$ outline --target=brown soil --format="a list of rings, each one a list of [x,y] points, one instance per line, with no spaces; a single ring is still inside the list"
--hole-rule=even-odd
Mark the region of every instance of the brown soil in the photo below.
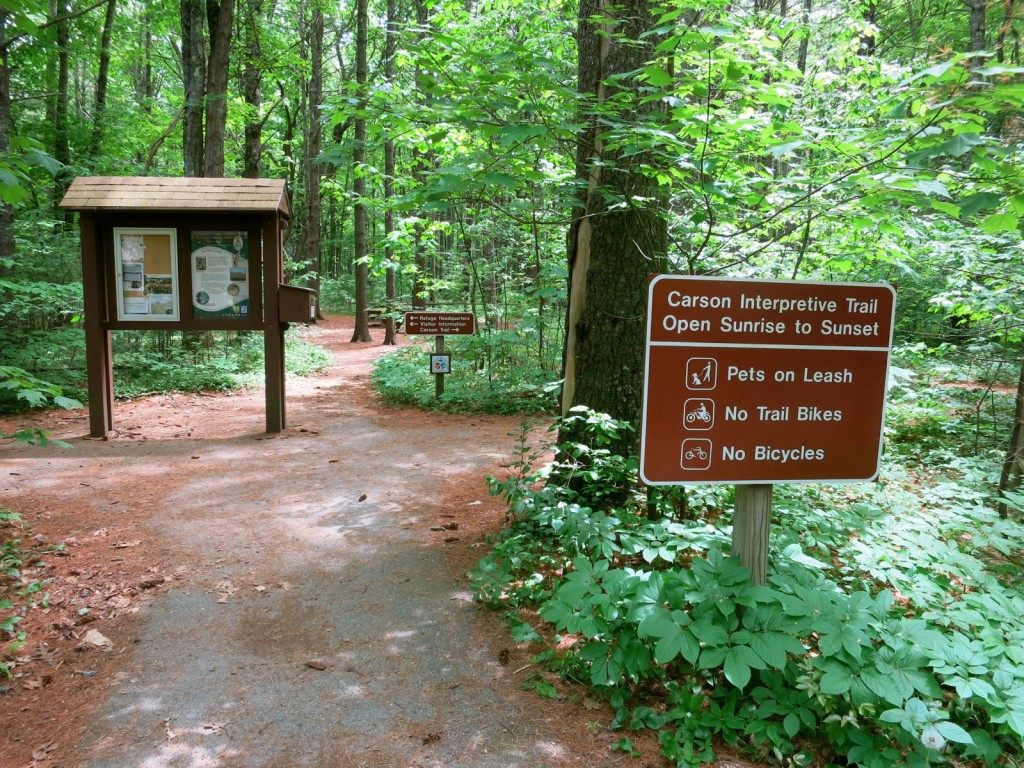
[[[606,730],[611,713],[602,705],[560,681],[558,700],[543,699],[520,687],[538,669],[529,662],[534,649],[516,646],[496,616],[469,603],[465,572],[484,554],[484,537],[499,530],[505,519],[500,501],[487,495],[484,476],[504,472],[519,419],[484,416],[448,416],[380,407],[369,384],[369,362],[388,349],[379,344],[350,344],[351,320],[332,317],[313,330],[337,361],[326,373],[288,384],[289,427],[278,436],[264,434],[262,392],[157,396],[115,405],[116,438],[89,441],[86,413],[47,412],[0,423],[0,430],[36,425],[73,444],[71,450],[0,445],[0,504],[24,515],[23,538],[34,554],[24,569],[25,578],[46,581],[47,605],[28,611],[21,625],[28,643],[14,655],[11,680],[0,679],[0,768],[141,765],[139,745],[156,750],[146,765],[285,766],[492,765],[481,758],[446,758],[441,748],[467,729],[465,712],[450,712],[454,691],[501,703],[503,720],[486,733],[506,730],[530,749],[521,766],[663,766],[654,739],[630,734],[644,756],[634,759],[610,748],[622,735]],[[198,668],[192,689],[216,674],[214,661],[176,662],[163,674],[154,647],[181,631],[179,654],[207,647],[213,637],[230,633],[241,660],[255,646],[274,672],[306,680],[308,695],[316,695],[316,676],[367,674],[365,698],[405,711],[400,692],[419,692],[423,680],[394,678],[410,672],[383,655],[373,673],[352,668],[373,657],[344,647],[360,641],[328,634],[337,616],[313,628],[314,585],[330,583],[340,560],[373,557],[403,577],[361,605],[372,614],[386,613],[405,583],[444,578],[442,602],[470,613],[458,630],[467,647],[422,647],[419,651],[480,669],[457,677],[445,693],[429,694],[433,716],[390,723],[362,741],[328,722],[292,761],[279,755],[296,748],[278,718],[245,730],[241,714],[188,722],[185,705],[154,714],[136,727],[116,706],[141,698],[146,683],[169,699],[176,677]],[[227,624],[207,626],[193,615],[174,616],[181,630],[160,627],[188,599]],[[171,746],[202,741],[219,745],[204,758],[168,757]],[[272,689],[270,671],[246,683],[246,696]],[[383,451],[393,458],[394,475],[387,478],[370,458]],[[326,499],[339,495],[339,476],[345,478],[344,497],[326,519]],[[290,616],[287,600],[302,593],[306,602]],[[360,622],[384,620],[369,615],[343,631],[356,638]],[[418,496],[405,482],[421,483],[430,497]],[[418,570],[435,560],[443,576]],[[464,756],[484,730],[460,744]],[[370,587],[347,575],[350,590]],[[387,560],[401,546],[401,560]],[[432,615],[431,622],[456,620]]]

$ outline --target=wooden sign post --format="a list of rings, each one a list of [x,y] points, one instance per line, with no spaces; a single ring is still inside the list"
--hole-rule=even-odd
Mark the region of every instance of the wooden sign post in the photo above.
[[[896,296],[888,285],[733,279],[662,275],[652,279],[649,292],[640,475],[647,485],[737,483],[734,551],[752,571],[755,583],[763,583],[767,565],[768,526],[773,482],[866,482],[877,478],[882,445],[882,426]]]
[[[407,335],[435,335],[435,351],[431,356],[431,372],[435,377],[435,398],[440,398],[444,391],[444,376],[451,371],[451,357],[445,353],[444,335],[473,335],[476,326],[474,313],[465,312],[443,312],[413,311],[405,313],[403,327]]]

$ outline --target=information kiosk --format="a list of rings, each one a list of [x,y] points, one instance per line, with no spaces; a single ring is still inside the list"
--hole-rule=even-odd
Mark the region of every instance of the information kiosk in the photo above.
[[[115,330],[251,330],[264,332],[266,393],[266,432],[280,432],[285,425],[284,333],[290,322],[311,323],[316,296],[312,290],[283,284],[282,234],[291,219],[284,180],[147,177],[76,177],[59,205],[79,214],[82,253],[86,343],[91,437],[104,437],[114,430],[111,332]]]

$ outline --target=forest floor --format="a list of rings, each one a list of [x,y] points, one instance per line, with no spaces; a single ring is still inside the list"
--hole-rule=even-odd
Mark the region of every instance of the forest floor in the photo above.
[[[288,428],[278,436],[265,434],[263,392],[155,396],[115,405],[116,436],[89,440],[86,412],[46,412],[0,423],[0,429],[37,426],[70,443],[71,449],[0,445],[0,505],[24,515],[23,540],[34,553],[24,572],[31,579],[47,580],[48,607],[31,610],[20,627],[29,634],[7,681],[0,678],[0,768],[53,767],[124,768],[434,766],[484,768],[662,766],[654,736],[630,733],[640,758],[610,748],[621,736],[606,729],[612,715],[604,704],[560,681],[554,701],[521,687],[541,671],[529,661],[536,649],[514,645],[498,616],[473,603],[466,575],[505,520],[501,501],[487,495],[486,476],[508,471],[518,418],[444,415],[381,407],[370,385],[370,362],[389,349],[379,343],[351,344],[352,319],[333,317],[315,327],[316,340],[331,350],[335,361],[328,371],[288,383]]]

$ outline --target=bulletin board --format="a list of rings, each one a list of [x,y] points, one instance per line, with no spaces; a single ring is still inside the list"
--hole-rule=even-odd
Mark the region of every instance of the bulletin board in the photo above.
[[[118,320],[136,320],[177,322],[180,318],[179,286],[177,271],[177,234],[175,229],[139,228],[113,228],[114,240],[117,308]]]

